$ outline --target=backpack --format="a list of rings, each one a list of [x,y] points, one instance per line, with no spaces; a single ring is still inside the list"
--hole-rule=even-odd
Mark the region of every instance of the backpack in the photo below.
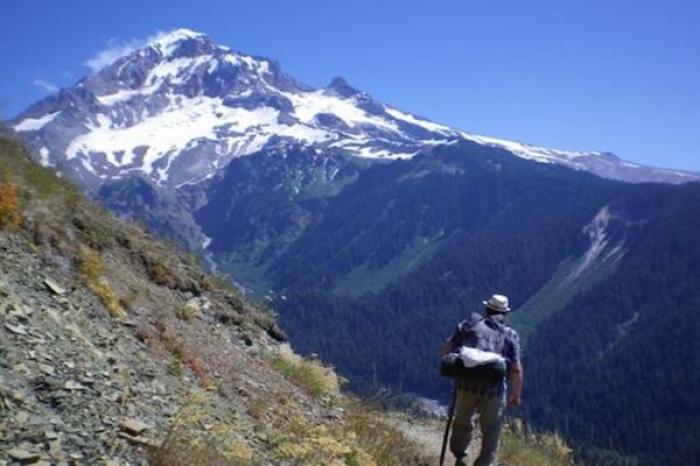
[[[459,327],[459,343],[455,351],[443,356],[441,363],[441,375],[447,377],[491,384],[499,383],[504,380],[506,373],[506,362],[493,362],[472,367],[466,367],[459,355],[459,351],[463,346],[502,355],[506,342],[506,334],[502,325],[492,320],[487,321],[485,317],[473,312]]]

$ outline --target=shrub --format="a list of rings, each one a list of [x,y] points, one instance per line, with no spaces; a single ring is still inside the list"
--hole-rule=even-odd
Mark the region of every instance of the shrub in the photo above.
[[[0,227],[18,228],[21,223],[21,213],[19,195],[17,187],[10,183],[0,183]]]
[[[216,388],[215,380],[209,374],[201,359],[190,349],[186,347],[186,343],[180,336],[175,333],[164,323],[160,322],[156,322],[156,326],[160,334],[160,339],[166,349],[171,353],[174,358],[169,367],[171,374],[176,375],[181,375],[183,368],[187,368],[194,374],[202,388],[209,390]]]
[[[148,270],[149,276],[154,283],[161,285],[167,284],[169,280],[171,274],[169,270],[166,266],[161,263],[152,263]]]
[[[320,397],[326,395],[339,393],[340,383],[338,377],[331,369],[324,366],[318,361],[304,358],[292,353],[279,353],[271,358],[271,366],[293,383],[304,390],[309,394],[315,397]]]
[[[500,460],[505,463],[521,466],[566,466],[574,464],[573,460],[572,451],[561,437],[555,434],[547,433],[535,433],[525,426],[521,421],[517,419],[507,425],[502,436],[500,451]]]
[[[78,268],[88,286],[98,298],[113,317],[120,319],[125,319],[127,315],[116,294],[104,277],[102,277],[103,271],[103,267],[101,258],[98,252],[92,249],[83,249],[78,259]]]
[[[101,258],[98,252],[92,249],[83,249],[78,259],[78,267],[80,272],[85,279],[89,283],[98,281],[103,272],[103,267]]]
[[[211,421],[209,414],[211,408],[207,406],[208,399],[202,394],[194,396],[191,401],[180,410],[167,432],[164,440],[161,445],[153,450],[151,456],[151,465],[156,466],[248,466],[253,464],[254,451],[239,434],[232,418],[229,422],[221,421],[215,421],[207,430],[203,429],[202,425]]]
[[[184,359],[185,364],[196,377],[199,381],[201,387],[205,389],[211,390],[217,387],[207,372],[203,364],[199,359],[195,357],[190,355]]]
[[[91,284],[91,289],[97,296],[113,317],[123,320],[127,317],[126,312],[121,305],[114,291],[105,279],[100,279],[97,283]]]
[[[355,456],[351,455],[346,461],[348,465],[365,465],[365,461],[359,461],[362,453],[368,454],[377,465],[387,466],[416,465],[425,465],[429,464],[418,447],[404,436],[403,432],[385,422],[381,412],[369,408],[364,404],[358,401],[351,401],[347,407],[347,417],[343,428],[346,436],[355,436],[359,450],[356,450]]]
[[[151,281],[157,285],[166,286],[170,286],[174,280],[174,276],[171,270],[163,263],[152,258],[148,258],[145,262],[147,273]]]
[[[82,233],[82,240],[90,248],[98,250],[102,250],[113,244],[115,234],[109,225],[84,213],[79,216],[75,216],[72,220],[72,224]]]
[[[198,308],[194,303],[188,302],[176,310],[176,315],[179,319],[187,321],[190,320],[197,315]]]
[[[172,375],[177,377],[181,377],[183,374],[183,368],[182,363],[179,358],[173,357],[168,366],[168,372]]]

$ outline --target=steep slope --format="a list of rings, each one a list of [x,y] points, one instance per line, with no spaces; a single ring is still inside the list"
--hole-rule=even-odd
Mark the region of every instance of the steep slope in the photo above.
[[[688,348],[682,362],[672,356],[682,346],[697,341],[697,271],[700,264],[696,231],[699,185],[629,185],[588,177],[560,168],[513,161],[507,154],[495,152],[468,158],[463,151],[486,150],[466,143],[436,149],[424,156],[369,169],[331,201],[329,212],[342,212],[343,220],[329,214],[305,233],[271,270],[281,290],[275,304],[295,346],[302,351],[322,354],[354,381],[356,390],[371,390],[373,382],[444,399],[449,388],[435,374],[434,354],[452,325],[493,291],[506,290],[518,309],[512,320],[526,339],[528,378],[525,414],[534,424],[563,431],[588,459],[615,458],[615,449],[641,464],[687,464],[698,455],[691,436],[673,431],[673,425],[686,425],[691,433],[697,425],[695,402],[688,402],[700,376],[693,351]],[[365,282],[359,296],[347,296],[342,286],[358,267]],[[406,250],[417,263],[402,274],[392,259],[399,256]],[[440,237],[423,257],[415,252],[418,239]],[[367,289],[390,268],[392,280],[376,289]],[[659,388],[666,394],[659,404]]]
[[[326,214],[330,202],[345,187],[353,183],[365,167],[364,161],[336,152],[321,153],[317,150],[295,146],[278,151],[266,151],[235,160],[227,167],[221,177],[210,181],[206,188],[208,201],[194,212],[195,220],[209,240],[207,250],[222,269],[228,271],[240,284],[261,294],[268,289],[265,284],[272,285],[266,275],[279,256],[304,233],[307,228],[319,221]]]
[[[643,232],[636,243],[627,245],[628,251],[608,278],[585,292],[572,296],[566,307],[566,311],[547,320],[530,339],[528,350],[529,373],[535,383],[526,393],[532,404],[524,408],[527,418],[549,428],[556,428],[586,444],[599,447],[585,451],[585,457],[602,462],[606,452],[597,449],[619,449],[631,455],[641,464],[694,464],[700,461],[700,452],[695,435],[700,407],[695,395],[700,379],[700,357],[697,352],[700,327],[700,273],[700,244],[697,239],[700,198],[700,186],[689,186],[676,189],[671,196],[663,187],[648,187],[649,192],[637,199],[638,206],[652,205],[657,214],[645,217]]]
[[[466,142],[438,148],[415,159],[374,167],[362,173],[358,181],[336,196],[323,219],[305,232],[271,268],[271,279],[281,294],[276,302],[286,327],[299,350],[322,353],[347,374],[361,382],[374,379],[433,397],[444,395],[445,388],[441,379],[425,376],[434,370],[434,354],[453,324],[494,290],[507,290],[515,306],[521,306],[554,276],[562,263],[586,256],[592,239],[582,231],[604,206],[614,201],[624,186],[550,165],[538,165],[512,158],[505,152]],[[610,231],[617,240],[636,241],[635,231],[622,228],[616,233],[617,222],[612,221]],[[355,293],[349,297],[343,290],[349,280],[355,280]],[[396,260],[405,255],[413,260],[409,265]],[[354,277],[365,277],[364,291]],[[405,339],[406,347],[397,352],[397,344]],[[384,276],[392,278],[371,289]],[[530,314],[522,314],[521,320],[530,321]],[[369,357],[376,363],[372,366],[364,363]]]
[[[46,170],[32,165],[18,145],[0,136],[0,356],[0,461],[4,464],[138,464],[202,466],[216,464],[423,464],[422,454],[378,413],[340,395],[337,376],[318,362],[299,358],[284,345],[284,337],[268,313],[246,302],[219,278],[205,275],[195,262],[149,237],[136,226],[121,224],[81,198],[76,189]]]

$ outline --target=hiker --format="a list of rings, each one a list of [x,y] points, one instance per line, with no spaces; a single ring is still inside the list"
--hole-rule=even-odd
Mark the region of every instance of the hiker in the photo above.
[[[473,466],[491,466],[495,458],[502,424],[503,413],[506,406],[516,406],[520,404],[523,379],[523,371],[520,359],[519,339],[517,333],[505,324],[505,316],[511,311],[507,296],[495,294],[487,301],[483,301],[485,308],[483,316],[474,312],[460,324],[443,346],[443,356],[452,353],[459,358],[466,369],[455,378],[454,418],[453,429],[450,441],[450,450],[456,458],[455,466],[465,466],[466,453],[472,437],[475,413],[479,413],[479,422],[482,434],[482,449]],[[506,373],[510,381],[510,390],[506,399]]]

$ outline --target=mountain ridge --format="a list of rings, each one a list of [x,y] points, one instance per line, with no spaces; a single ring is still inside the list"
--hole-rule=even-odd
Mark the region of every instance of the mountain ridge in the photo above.
[[[79,81],[77,85],[45,99],[32,106],[12,121],[11,126],[27,138],[42,164],[63,166],[68,175],[77,174],[80,184],[98,185],[104,180],[136,175],[173,188],[210,177],[235,157],[249,154],[284,141],[302,142],[323,149],[338,148],[352,155],[372,159],[412,158],[423,147],[464,139],[505,149],[517,156],[543,163],[559,163],[574,169],[590,171],[604,177],[635,182],[656,181],[677,183],[700,179],[700,174],[678,170],[654,168],[624,161],[609,153],[559,150],[466,133],[378,102],[365,92],[354,88],[343,78],[335,78],[324,88],[316,89],[301,83],[282,71],[277,63],[266,58],[247,55],[215,43],[205,34],[186,29],[179,29],[156,36],[139,48]]]

